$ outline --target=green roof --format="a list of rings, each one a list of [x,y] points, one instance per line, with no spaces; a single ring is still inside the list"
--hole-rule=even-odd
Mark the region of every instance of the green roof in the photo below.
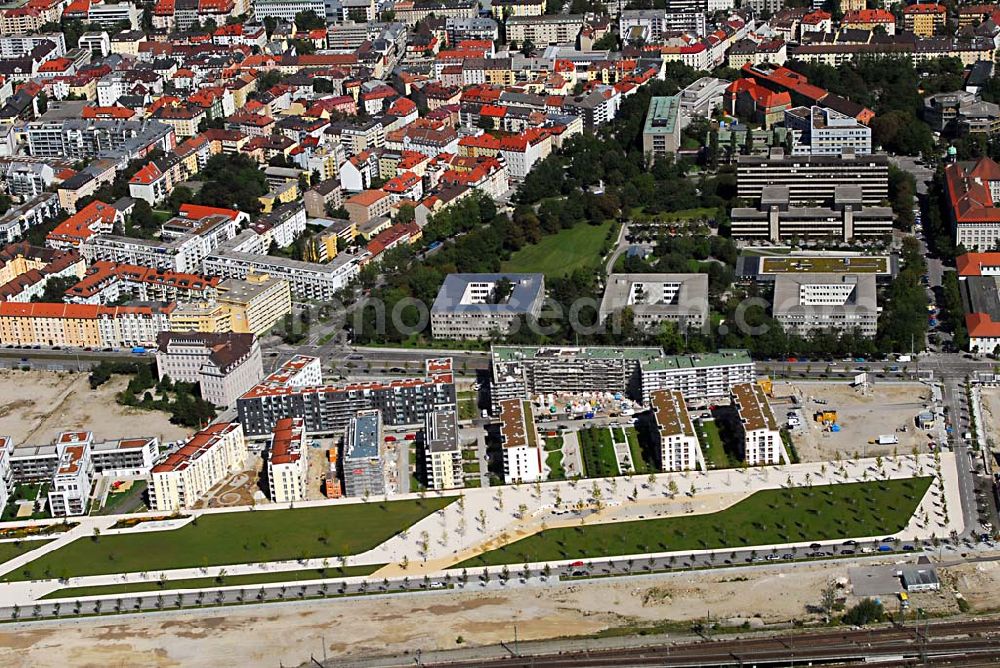
[[[659,96],[651,98],[645,124],[644,134],[673,134],[679,117],[679,96]]]
[[[694,355],[687,355],[667,356],[642,362],[642,369],[651,371],[679,369],[688,369],[737,364],[748,364],[752,362],[752,358],[747,350],[741,349],[721,349],[717,352]]]
[[[495,359],[502,361],[514,361],[530,359],[624,359],[644,361],[657,359],[663,356],[663,349],[652,347],[623,347],[601,346],[580,347],[556,346],[541,347],[533,346],[492,346],[492,354]]]

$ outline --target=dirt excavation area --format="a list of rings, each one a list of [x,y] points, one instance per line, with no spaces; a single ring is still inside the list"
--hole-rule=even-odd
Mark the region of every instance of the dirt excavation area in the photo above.
[[[85,430],[94,432],[96,441],[126,437],[157,436],[162,442],[178,440],[190,436],[190,430],[169,423],[169,415],[158,411],[147,411],[116,404],[115,395],[127,386],[128,377],[116,376],[96,390],[91,390],[86,373],[6,370],[0,370],[0,434],[11,436],[16,443],[42,444],[52,442],[62,430]]]
[[[592,634],[609,629],[635,630],[654,627],[674,632],[666,623],[676,620],[686,636],[687,623],[709,617],[735,627],[747,621],[752,627],[814,617],[821,590],[829,583],[847,583],[847,562],[684,574],[643,576],[463,593],[431,593],[211,609],[195,612],[168,612],[139,616],[0,626],[0,666],[70,665],[79,666],[137,665],[160,666],[278,665],[297,666],[326,651],[328,657],[363,657],[408,651],[459,648],[511,640],[516,622],[520,641]],[[993,593],[1000,587],[1000,569],[993,563],[964,565],[943,573],[946,583]],[[920,594],[919,605],[933,614],[958,611],[953,593],[947,587],[940,593]],[[989,595],[977,598],[969,591],[967,596],[974,610],[996,605]],[[855,600],[844,588],[847,605]]]

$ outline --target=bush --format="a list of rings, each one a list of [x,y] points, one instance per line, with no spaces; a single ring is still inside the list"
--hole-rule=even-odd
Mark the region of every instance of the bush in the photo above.
[[[845,624],[859,626],[863,626],[881,621],[884,616],[884,608],[881,602],[876,601],[870,598],[865,598],[846,612],[842,619]]]

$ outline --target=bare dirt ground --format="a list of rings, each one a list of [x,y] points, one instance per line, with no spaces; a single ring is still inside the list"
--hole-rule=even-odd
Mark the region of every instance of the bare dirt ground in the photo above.
[[[983,411],[984,411],[983,420],[985,424],[983,425],[987,443],[991,450],[996,450],[1000,445],[1000,434],[997,426],[1000,425],[1000,388],[983,387],[980,394]]]
[[[900,454],[909,454],[916,446],[920,452],[927,452],[928,432],[917,429],[914,422],[915,416],[924,410],[930,398],[930,389],[918,383],[872,384],[867,394],[847,383],[775,382],[774,387],[775,404],[773,408],[777,418],[783,421],[791,405],[780,401],[794,393],[803,408],[800,412],[805,424],[792,431],[792,438],[802,462],[829,461],[841,456],[850,457],[857,453],[865,456],[890,455],[895,451]],[[823,409],[837,411],[841,432],[829,431],[813,419],[816,412]],[[898,438],[899,444],[881,446],[871,443],[883,434],[893,434]],[[825,404],[816,403],[816,399],[823,400]],[[906,432],[898,431],[905,426]]]
[[[811,618],[823,586],[846,576],[849,564],[843,562],[701,573],[609,579],[489,592],[426,594],[164,613],[139,617],[69,621],[0,627],[0,662],[6,666],[68,665],[83,666],[133,665],[162,666],[298,665],[309,660],[310,653],[322,657],[324,639],[328,656],[364,656],[416,650],[447,649],[512,640],[512,624],[517,622],[520,639],[527,640],[591,634],[613,628],[636,629],[672,621],[684,623],[711,617],[736,626],[747,620],[752,626]],[[945,582],[957,582],[974,607],[995,605],[995,593],[1000,585],[1000,568],[996,563],[965,565],[949,570]],[[919,605],[938,614],[958,610],[948,590],[940,594],[922,594]]]
[[[149,411],[117,405],[114,396],[126,386],[128,380],[122,376],[115,376],[107,383],[96,390],[91,390],[85,373],[0,370],[0,434],[11,436],[16,443],[42,444],[52,442],[59,432],[73,429],[92,431],[97,440],[143,436],[157,436],[162,441],[180,440],[190,435],[191,431],[170,423],[168,414],[157,411]]]

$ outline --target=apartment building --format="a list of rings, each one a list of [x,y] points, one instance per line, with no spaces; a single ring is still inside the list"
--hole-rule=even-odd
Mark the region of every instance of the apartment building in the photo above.
[[[257,338],[253,334],[180,332],[161,332],[157,338],[156,358],[159,380],[168,377],[175,381],[199,384],[202,398],[218,406],[232,407],[238,398],[262,380],[264,375],[261,351]]]
[[[544,300],[544,276],[540,274],[448,274],[431,308],[431,328],[433,337],[443,339],[467,339],[474,338],[487,339],[496,334],[509,334],[520,318],[539,317]]]
[[[681,137],[680,102],[680,96],[651,97],[642,135],[644,153],[654,160],[675,154],[680,147]]]
[[[123,299],[129,299],[146,302],[165,302],[201,300],[214,300],[219,282],[219,278],[143,266],[105,261],[97,261],[90,266],[78,283],[68,289],[64,298],[69,303],[97,305],[115,303]]]
[[[356,497],[360,496],[381,495],[386,493],[386,474],[382,414],[377,410],[361,410],[350,418],[345,432],[342,461],[345,495]]]
[[[28,123],[26,130],[29,151],[32,157],[62,158],[72,160],[82,160],[98,158],[127,159],[139,158],[153,148],[159,148],[167,153],[175,147],[176,139],[173,129],[168,125],[152,120],[135,121],[127,120],[74,119],[55,121],[40,120]]]
[[[903,7],[903,29],[921,37],[930,37],[944,28],[947,20],[947,10],[945,6],[937,3],[923,3],[920,2]]]
[[[649,404],[652,392],[659,390],[680,390],[687,401],[705,401],[728,396],[734,386],[741,383],[753,382],[755,378],[755,366],[747,350],[721,349],[715,353],[669,356],[663,356],[653,359],[645,360],[640,363],[641,390],[643,403]]]
[[[21,204],[11,207],[7,212],[0,216],[0,243],[12,243],[23,237],[29,229],[40,225],[51,219],[55,219],[62,214],[62,209],[57,193],[43,193]]]
[[[731,212],[732,238],[743,239],[768,240],[774,243],[816,240],[839,240],[843,241],[886,238],[892,235],[894,215],[892,208],[887,206],[865,206],[863,187],[856,185],[837,184],[834,188],[833,201],[827,205],[793,204],[790,185],[764,185],[756,207],[734,207]]]
[[[982,251],[993,249],[1000,238],[1000,208],[994,204],[1000,200],[1000,165],[988,157],[984,157],[973,163],[952,163],[945,166],[945,182],[949,212],[955,231],[955,243],[971,250]]]
[[[701,330],[708,324],[708,274],[610,274],[599,310],[600,321],[604,322],[613,317],[613,326],[622,327],[622,313],[627,309],[631,314],[633,324],[640,329],[651,330],[657,329],[665,322],[675,323],[682,329]]]
[[[649,9],[627,10],[621,11],[619,15],[619,34],[626,40],[643,40],[647,43],[658,43],[663,41],[665,34],[675,32],[684,32],[689,31],[698,36],[704,36],[707,32],[707,19],[704,11],[690,11],[678,8],[676,9]]]
[[[788,333],[806,337],[818,331],[856,332],[863,336],[872,337],[876,334],[879,310],[877,305],[876,278],[871,274],[804,273],[800,274],[780,274],[775,277],[772,311],[773,316]]]
[[[458,420],[455,411],[443,410],[428,413],[425,418],[422,439],[428,488],[437,490],[459,488],[464,486],[463,464],[461,446],[458,436]]]
[[[766,157],[748,155],[737,157],[737,193],[739,198],[749,201],[759,201],[766,186],[780,185],[788,187],[789,203],[797,205],[833,201],[837,186],[857,186],[861,188],[862,202],[865,206],[878,205],[888,198],[888,159],[885,154],[857,155],[847,151],[842,155],[786,155],[783,149],[774,147]]]
[[[63,443],[56,470],[52,478],[48,497],[49,509],[52,517],[66,517],[86,514],[92,483],[91,479],[92,467],[89,444],[90,432],[67,433],[60,434],[60,439]]]
[[[65,448],[70,445],[84,445],[88,451],[85,456],[89,460],[92,474],[120,477],[147,475],[158,454],[158,439],[146,437],[119,439],[95,442],[91,432],[66,431],[60,433],[52,443],[40,445],[16,444],[8,437],[0,437],[0,449],[7,451],[6,457],[0,454],[0,472],[9,483],[33,483],[51,481],[60,466]]]
[[[276,423],[270,445],[267,451],[267,474],[270,499],[275,503],[292,503],[307,499],[308,460],[303,421],[299,418],[283,418]]]
[[[503,456],[503,467],[505,484],[515,484],[537,481],[543,479],[542,463],[543,459],[543,448],[533,418],[530,402],[515,399],[500,401],[499,406],[501,445]]]
[[[0,307],[0,343],[25,346],[108,347],[152,346],[159,332],[169,330],[169,315],[175,305],[125,306],[114,307],[57,303],[31,303],[1,302]]]
[[[302,417],[308,434],[332,434],[340,432],[359,410],[379,410],[385,425],[421,425],[429,411],[455,409],[456,397],[450,359],[426,361],[426,376],[383,381],[354,382],[324,385],[321,377],[316,377],[320,368],[318,359],[300,355],[292,359],[242,396],[237,402],[238,416],[248,435],[255,437],[271,433],[278,419],[285,417]],[[301,369],[313,369],[307,382],[302,381]]]
[[[491,400],[495,411],[500,401],[511,399],[528,399],[542,394],[561,393],[581,394],[591,392],[619,392],[638,399],[641,392],[640,366],[644,361],[655,360],[664,356],[661,348],[617,347],[550,347],[494,346],[491,351]]]
[[[956,258],[956,264],[959,280],[959,287],[965,312],[965,321],[969,337],[969,350],[981,354],[994,354],[1000,344],[1000,253],[993,252],[966,253]]]
[[[664,471],[687,471],[706,468],[703,454],[682,393],[677,390],[660,390],[650,393],[650,403],[655,424],[654,434],[657,440],[660,468]]]
[[[240,423],[216,423],[197,433],[182,447],[170,455],[161,463],[153,467],[150,473],[149,495],[152,509],[162,512],[170,512],[193,507],[214,487],[231,475],[243,470],[247,465],[248,453],[243,428]]]
[[[855,118],[829,108],[814,105],[795,107],[784,111],[784,126],[792,131],[792,155],[828,155],[839,156],[849,149],[856,155],[868,155],[872,153],[872,132],[870,127],[861,123]]]
[[[512,17],[506,22],[507,37],[508,41],[513,41],[520,45],[529,41],[537,47],[542,47],[555,44],[575,44],[578,36],[585,23],[585,16],[581,14],[556,14],[534,17]]]
[[[743,441],[745,462],[750,466],[767,465],[789,463],[788,455],[785,451],[778,425],[769,405],[763,389],[755,381],[736,385],[731,389],[731,397],[739,418],[738,427]]]
[[[280,320],[292,311],[291,291],[289,281],[264,274],[250,274],[244,279],[227,279],[219,284],[217,302],[229,311],[230,330],[237,333],[250,333],[261,337],[267,332]]]

